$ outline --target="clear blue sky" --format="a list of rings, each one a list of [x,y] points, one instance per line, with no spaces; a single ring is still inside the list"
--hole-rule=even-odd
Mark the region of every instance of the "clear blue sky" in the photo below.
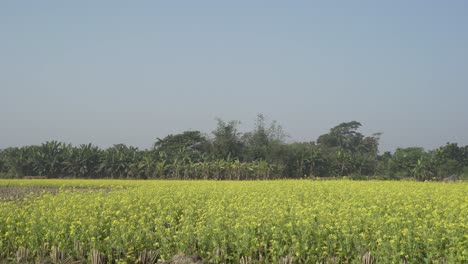
[[[213,1],[23,1],[7,0],[0,3],[0,148],[40,143],[52,139],[78,144],[91,142],[106,147],[114,143],[124,143],[142,148],[150,147],[156,138],[191,129],[210,133],[216,126],[215,117],[243,122],[242,129],[250,130],[258,112],[278,121],[290,136],[289,140],[312,141],[340,122],[356,120],[363,124],[362,133],[383,132],[381,150],[393,150],[397,147],[420,146],[431,149],[449,142],[468,143],[468,1]]]

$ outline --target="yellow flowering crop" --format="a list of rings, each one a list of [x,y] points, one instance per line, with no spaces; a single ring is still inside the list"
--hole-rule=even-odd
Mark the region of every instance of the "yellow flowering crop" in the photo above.
[[[400,263],[404,257],[409,263],[468,263],[468,182],[457,183],[356,181],[325,181],[291,180],[234,182],[222,181],[141,181],[103,180],[0,180],[0,185],[11,188],[48,187],[55,188],[13,199],[6,197],[0,198],[0,259],[17,259],[19,250],[28,250],[28,261],[32,262],[57,250],[74,260],[90,261],[94,249],[100,252],[108,261],[123,262],[136,262],[143,252],[156,252],[161,259],[169,259],[179,253],[201,256],[206,262],[223,263],[238,263],[244,256],[261,263],[278,263],[279,259],[289,258],[298,263],[360,263],[365,252],[370,252],[378,263]]]

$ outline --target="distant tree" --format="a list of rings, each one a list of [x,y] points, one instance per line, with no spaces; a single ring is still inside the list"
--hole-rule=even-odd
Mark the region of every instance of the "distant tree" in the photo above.
[[[189,159],[193,161],[200,160],[204,154],[208,153],[210,147],[208,139],[199,131],[186,131],[179,134],[173,135],[169,135],[162,139],[158,139],[154,145],[153,150],[158,153],[164,153],[165,157],[171,162],[176,159]]]
[[[378,162],[377,163],[378,146],[381,133],[376,133],[371,136],[366,137],[356,130],[361,127],[361,122],[354,121],[341,123],[330,129],[329,133],[320,136],[316,141],[329,160],[331,165],[332,174],[339,176],[354,174],[363,175],[371,175],[375,174]]]
[[[391,165],[392,159],[393,157],[391,152],[390,151],[386,151],[381,155],[378,156],[377,161],[376,174],[380,176],[383,176],[389,178],[396,179],[396,171],[391,171]]]
[[[257,160],[266,160],[270,162],[274,162],[281,159],[281,155],[284,151],[283,146],[286,135],[283,130],[281,126],[275,120],[267,127],[264,116],[262,114],[258,114],[254,130],[250,132],[244,134],[242,139],[245,145],[244,159],[252,161]]]
[[[7,168],[5,160],[5,154],[3,149],[0,149],[0,173],[5,173],[7,172]]]
[[[463,159],[462,157],[462,162],[463,166],[468,167],[468,145],[463,146],[465,147],[460,147],[462,153]]]
[[[33,146],[23,146],[25,147],[17,148],[12,147],[4,149],[2,153],[2,157],[6,172],[12,177],[20,177],[26,175],[34,175],[31,156],[33,151]]]
[[[82,144],[77,147],[73,147],[65,162],[66,169],[69,175],[73,177],[86,178],[96,178],[98,173],[100,162],[101,155],[102,151],[96,146],[94,146],[90,143],[91,144]]]
[[[330,165],[319,147],[313,142],[296,142],[285,145],[286,150],[284,155],[283,153],[284,167],[284,176],[298,178],[317,176],[326,176],[330,174]]]
[[[72,147],[71,145],[56,141],[47,141],[36,148],[32,155],[33,161],[34,170],[38,175],[50,177],[55,178],[63,176],[66,174],[66,166],[65,162],[67,159]]]
[[[141,154],[141,158],[137,166],[138,170],[138,178],[146,179],[153,178],[158,175],[158,168],[157,157],[156,157],[154,152],[152,151],[142,151]]]
[[[447,143],[446,145],[438,148],[434,151],[434,158],[437,168],[437,174],[440,179],[447,177],[453,174],[461,174],[463,171],[465,160],[465,152],[463,148],[458,147],[457,143]]]
[[[317,139],[317,143],[326,147],[331,148],[335,148],[347,152],[355,152],[360,144],[364,136],[360,133],[356,131],[361,125],[362,123],[355,121],[348,122],[342,123],[330,129],[329,133],[322,135]]]
[[[354,172],[359,175],[363,175],[367,176],[375,174],[377,169],[378,163],[378,149],[380,137],[383,133],[375,133],[370,136],[367,136],[362,139],[357,147],[357,154],[355,154],[355,165],[356,171]]]
[[[117,178],[138,178],[138,166],[141,160],[141,152],[135,147],[128,147],[124,144],[117,144],[107,149],[102,153],[101,157],[101,161],[99,171],[102,177]]]
[[[233,121],[225,122],[218,118],[217,121],[217,125],[216,129],[212,132],[214,136],[213,143],[213,154],[215,158],[220,159],[225,159],[229,157],[236,159],[240,158],[243,150],[243,144],[241,140],[242,134],[238,131],[239,121]]]
[[[152,149],[142,151],[137,148],[121,144],[102,150],[91,144],[75,146],[55,141],[50,141],[37,145],[7,148],[0,151],[0,177],[46,176],[55,178],[62,177],[97,178],[137,178],[214,179],[225,180],[294,178],[348,175],[357,179],[367,176],[379,175],[394,179],[409,177],[419,180],[441,180],[453,174],[468,178],[468,146],[459,146],[455,143],[449,143],[432,151],[426,151],[420,147],[398,148],[394,153],[386,152],[380,155],[378,150],[381,133],[366,136],[357,131],[362,123],[355,121],[340,123],[325,134],[319,136],[316,142],[285,142],[286,135],[280,125],[275,121],[267,124],[263,115],[259,114],[253,130],[243,134],[238,131],[239,121],[226,122],[218,119],[217,127],[212,131],[213,137],[210,139],[199,131],[188,131],[158,139]]]
[[[423,180],[432,178],[434,174],[432,163],[431,155],[422,148],[420,147],[410,147],[406,148],[398,148],[395,152],[392,158],[390,165],[389,170],[394,173],[397,178],[408,177],[412,177],[418,180]]]

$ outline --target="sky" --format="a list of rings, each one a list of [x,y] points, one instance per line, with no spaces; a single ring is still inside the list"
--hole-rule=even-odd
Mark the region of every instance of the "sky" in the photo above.
[[[289,136],[288,141],[313,141],[339,123],[355,120],[363,124],[359,131],[366,135],[382,131],[380,150],[385,151],[403,147],[420,146],[431,150],[451,141],[468,146],[468,2],[463,0],[441,1],[396,0],[392,1],[203,1],[23,1],[7,0],[0,2],[0,148],[37,144],[50,140],[56,140],[74,144],[93,143],[104,148],[119,143],[148,149],[158,138],[188,130],[199,130],[208,134],[216,128],[216,118],[242,121],[241,131],[251,130],[258,113],[264,114],[269,121],[277,120]]]

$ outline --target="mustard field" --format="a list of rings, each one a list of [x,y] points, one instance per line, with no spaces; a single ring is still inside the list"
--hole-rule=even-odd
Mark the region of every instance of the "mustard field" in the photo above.
[[[362,263],[363,258],[369,258],[375,263],[468,263],[468,183],[356,181],[339,180],[335,181],[288,180],[268,181],[142,181],[104,180],[0,180],[0,262],[58,263],[153,263],[170,260],[177,254],[198,256],[206,263]]]

